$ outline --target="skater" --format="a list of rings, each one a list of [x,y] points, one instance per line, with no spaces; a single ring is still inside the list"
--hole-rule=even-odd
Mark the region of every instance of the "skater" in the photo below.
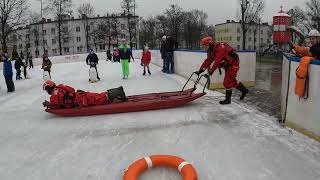
[[[97,79],[100,80],[100,76],[99,78],[97,67],[98,63],[99,60],[97,55],[95,54],[93,49],[90,49],[90,54],[87,56],[86,61],[87,65],[90,65],[90,67],[94,67],[96,70],[97,75]],[[90,82],[90,79],[89,80]]]
[[[133,51],[132,48],[127,49],[129,50],[130,54],[129,62],[131,62],[131,58],[134,63]]]
[[[69,86],[60,84],[61,85],[57,85],[53,82],[49,80],[43,84],[43,89],[50,95],[50,101],[43,102],[43,106],[54,109],[67,108],[75,108],[91,106],[102,105],[115,101],[119,100],[120,101],[128,101],[124,91],[122,86],[117,88],[106,90],[105,92],[97,93],[87,92],[80,90],[75,91],[75,89]]]
[[[15,87],[12,79],[13,74],[12,65],[7,52],[6,52],[2,54],[3,58],[3,74],[6,82],[7,88],[7,92],[10,93],[8,92],[13,92],[15,91]]]
[[[42,68],[43,70],[48,72],[51,80],[51,71],[52,63],[48,57],[46,55],[43,60],[42,66],[41,70]]]
[[[124,79],[128,78],[129,74],[129,64],[130,54],[129,50],[130,48],[125,39],[122,39],[122,44],[119,48],[119,52],[122,65],[122,67],[123,79]]]
[[[201,44],[206,48],[208,52],[207,59],[203,63],[199,71],[195,72],[199,75],[207,69],[210,76],[214,73],[217,68],[225,68],[225,75],[223,84],[226,89],[225,100],[219,103],[223,105],[231,103],[232,89],[233,87],[241,91],[241,95],[240,100],[244,99],[249,91],[242,83],[237,81],[236,77],[239,69],[240,60],[236,50],[226,43],[214,42],[211,37],[206,37],[201,40]]]
[[[151,52],[150,52],[148,47],[146,46],[144,49],[144,53],[143,51],[142,56],[141,63],[143,64],[144,68],[143,76],[144,75],[145,77],[146,73],[146,68],[147,68],[149,76],[150,74],[151,76],[151,74],[150,70],[149,65],[151,61]]]
[[[22,79],[21,74],[21,68],[23,65],[22,61],[20,57],[19,56],[15,62],[15,66],[14,64],[16,72],[16,80],[21,80]]]
[[[33,68],[31,69],[35,68],[33,67],[33,63],[32,56],[30,52],[28,52],[27,55],[27,60],[29,64],[29,69]]]
[[[107,57],[107,60],[106,61],[110,60],[111,62],[112,58],[112,55],[110,49],[108,49],[106,53]]]
[[[113,61],[115,62],[119,62],[120,64],[119,50],[117,47],[115,47],[113,53]]]

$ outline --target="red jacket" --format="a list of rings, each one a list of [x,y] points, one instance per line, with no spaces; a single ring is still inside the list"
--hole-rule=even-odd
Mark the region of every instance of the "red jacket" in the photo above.
[[[229,66],[234,65],[240,66],[239,65],[239,59],[235,49],[226,43],[212,43],[208,51],[207,59],[204,61],[201,67],[201,70],[205,70],[208,69],[209,73],[213,74],[218,67],[220,68]],[[211,67],[212,62],[213,64]]]
[[[108,97],[106,92],[100,93],[95,93],[80,91],[78,90],[76,93],[75,104],[81,107],[83,107],[99,105],[107,104],[108,102]]]
[[[64,108],[69,108],[73,107],[74,103],[73,103],[75,96],[75,91],[72,87],[60,84],[61,85],[56,86],[52,92],[50,97],[50,101],[49,108],[55,109]]]
[[[54,88],[54,89],[51,95],[50,100],[49,108],[54,109],[66,108],[81,107],[100,105],[108,103],[108,101],[107,92],[100,93],[96,93],[86,92],[79,90],[75,92],[74,88],[64,85],[59,85]]]
[[[145,52],[143,52],[141,61],[142,63],[142,64],[146,65],[150,64],[151,60],[151,52],[149,51]]]

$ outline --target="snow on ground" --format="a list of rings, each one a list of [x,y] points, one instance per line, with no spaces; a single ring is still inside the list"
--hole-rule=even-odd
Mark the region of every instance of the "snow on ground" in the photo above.
[[[102,180],[120,180],[126,168],[136,160],[146,156],[157,154],[167,154],[180,156],[193,164],[196,169],[201,180],[301,180],[320,180],[320,144],[294,131],[281,127],[269,116],[236,101],[228,106],[219,106],[218,101],[222,99],[221,94],[214,92],[186,106],[178,108],[165,110],[85,117],[65,118],[47,114],[41,104],[48,96],[42,89],[42,72],[38,66],[30,72],[31,79],[15,82],[17,92],[7,95],[2,75],[0,81],[2,88],[0,92],[0,179],[7,180]],[[53,80],[58,83],[66,83],[78,89],[94,91],[101,91],[123,85],[128,95],[153,92],[172,91],[180,90],[186,80],[176,75],[162,74],[159,68],[152,66],[152,76],[142,76],[142,69],[138,61],[130,64],[131,75],[128,80],[122,80],[120,64],[101,61],[98,68],[102,81],[95,84],[88,83],[88,67],[83,63],[53,64]],[[181,178],[176,170],[164,168],[158,168],[149,171],[141,176],[140,180],[177,180]]]

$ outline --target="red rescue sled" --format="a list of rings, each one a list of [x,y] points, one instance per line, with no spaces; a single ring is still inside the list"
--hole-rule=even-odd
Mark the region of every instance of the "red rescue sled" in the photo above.
[[[199,93],[195,93],[196,87],[202,77],[208,78],[206,85],[208,85],[210,80],[207,76],[200,76],[195,83],[194,87],[192,89],[184,90],[185,87],[191,78],[193,74],[192,74],[185,85],[182,91],[171,92],[157,93],[146,94],[140,95],[128,96],[128,101],[122,102],[118,101],[103,105],[86,107],[78,108],[56,109],[46,109],[45,111],[49,113],[55,114],[61,116],[83,116],[98,115],[107,114],[122,113],[143,111],[165,109],[172,108],[184,105],[201,97],[207,94],[204,92],[205,88],[204,87],[203,92]]]

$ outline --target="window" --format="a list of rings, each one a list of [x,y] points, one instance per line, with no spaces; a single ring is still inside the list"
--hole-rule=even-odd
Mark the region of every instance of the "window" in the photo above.
[[[260,33],[263,34],[263,30],[262,29]]]
[[[28,33],[26,36],[26,39],[29,39],[30,37]]]
[[[237,32],[240,33],[241,33],[241,29],[239,28],[237,28]]]
[[[239,46],[241,45],[237,45],[237,50],[240,50],[241,47]]]
[[[252,33],[252,31],[253,30],[249,29],[249,33]]]
[[[238,43],[241,39],[241,37],[239,35],[237,38]]]
[[[51,28],[51,34],[54,35],[55,33],[55,28]]]
[[[89,35],[88,37],[88,41],[91,41],[91,37]]]
[[[56,44],[56,39],[52,39],[52,44]]]
[[[269,38],[268,40],[267,38],[267,43],[271,43]]]
[[[80,42],[81,41],[81,37],[77,37],[77,42]]]
[[[46,35],[46,30],[43,30],[43,34]]]
[[[261,38],[260,41],[263,42],[263,38]]]
[[[86,26],[87,31],[89,32],[90,30],[90,26]]]
[[[249,41],[252,41],[252,39],[253,38],[249,37]]]
[[[43,44],[44,42],[44,45],[47,45],[47,40],[44,40]]]
[[[105,50],[105,45],[100,45],[100,50]]]
[[[70,42],[69,41],[69,39],[68,38],[64,38],[63,42],[66,43]]]
[[[52,49],[52,53],[55,54],[57,53],[57,49]]]
[[[68,32],[68,27],[63,27],[62,31],[64,32]]]
[[[125,34],[121,34],[121,39],[125,39]]]
[[[22,44],[19,44],[19,49],[22,49],[23,48]]]
[[[35,46],[39,46],[39,41],[35,41]]]
[[[77,47],[77,52],[82,52],[82,47]]]
[[[252,46],[250,44],[248,48],[250,51],[252,48]]]
[[[125,28],[125,24],[121,24],[121,29],[124,30]]]
[[[80,27],[76,27],[76,32],[80,32]]]
[[[64,50],[65,53],[69,53],[69,48],[67,47],[65,47]]]

